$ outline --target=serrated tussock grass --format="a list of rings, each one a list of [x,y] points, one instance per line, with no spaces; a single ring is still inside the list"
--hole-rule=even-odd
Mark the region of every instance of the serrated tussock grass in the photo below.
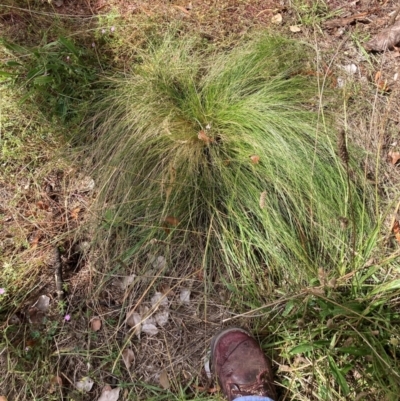
[[[344,274],[362,254],[363,235],[372,224],[365,198],[364,180],[356,162],[350,160],[351,178],[338,155],[337,135],[321,112],[318,82],[312,63],[313,55],[310,47],[278,36],[262,35],[229,51],[211,51],[195,40],[168,37],[138,54],[137,63],[125,74],[105,79],[105,86],[92,106],[95,114],[91,124],[91,150],[100,188],[100,206],[108,217],[107,234],[113,233],[118,252],[125,252],[124,259],[147,257],[149,252],[167,254],[172,263],[191,267],[202,266],[214,275],[220,271],[222,280],[231,288],[245,288],[249,294],[260,294],[271,288],[271,284],[295,286],[309,282],[319,267]]]

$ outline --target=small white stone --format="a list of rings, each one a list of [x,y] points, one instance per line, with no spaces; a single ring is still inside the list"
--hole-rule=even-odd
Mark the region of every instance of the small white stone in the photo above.
[[[348,74],[352,75],[356,73],[358,69],[356,65],[352,63],[353,64],[350,64],[343,66],[344,72],[345,70]]]
[[[120,389],[119,387],[112,389],[104,389],[100,397],[97,401],[117,401],[119,397]]]
[[[84,377],[75,383],[75,386],[78,391],[89,392],[92,388],[94,383],[91,379],[87,377]]]
[[[345,80],[339,77],[338,79],[337,77],[337,86],[339,89],[343,88],[345,84]]]
[[[38,299],[34,306],[38,309],[44,313],[45,313],[48,311],[49,307],[50,299],[49,297],[45,295],[41,295]]]

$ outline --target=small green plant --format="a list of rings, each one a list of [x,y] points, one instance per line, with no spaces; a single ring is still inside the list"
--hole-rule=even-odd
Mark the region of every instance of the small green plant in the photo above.
[[[346,285],[341,285],[323,280],[326,284],[309,289],[295,299],[288,301],[282,313],[273,322],[269,319],[265,322],[269,327],[273,326],[276,334],[275,342],[268,345],[275,353],[278,349],[284,365],[294,367],[293,374],[284,375],[283,386],[291,390],[291,396],[301,400],[305,399],[304,390],[308,384],[315,400],[338,399],[356,399],[359,394],[365,394],[365,399],[381,399],[394,400],[398,398],[400,371],[398,356],[399,351],[396,330],[400,317],[395,301],[399,289],[382,290],[377,298],[377,289],[366,283],[361,284],[357,277]],[[376,273],[380,266],[373,266]],[[385,287],[390,284],[390,278]],[[311,375],[313,379],[309,382]]]
[[[196,41],[169,36],[160,44],[149,46],[149,50],[138,55],[138,61],[128,76],[115,76],[106,81],[106,90],[100,92],[92,107],[96,114],[91,124],[96,127],[91,150],[106,214],[113,206],[118,220],[118,252],[125,252],[124,259],[137,258],[148,261],[147,253],[166,255],[175,266],[183,254],[187,264],[204,267],[213,277],[219,270],[221,280],[241,292],[245,288],[249,297],[268,293],[272,284],[293,286],[310,281],[319,265],[343,273],[356,262],[354,249],[358,249],[358,258],[363,259],[362,246],[364,232],[371,228],[370,209],[365,199],[363,178],[353,161],[346,167],[337,155],[336,140],[331,127],[314,109],[318,103],[317,81],[301,73],[309,68],[309,49],[304,45],[280,37],[264,35],[232,51],[218,54],[203,48]],[[351,180],[347,168],[352,170]]]
[[[27,90],[25,98],[35,96],[35,100],[41,105],[42,109],[58,116],[63,120],[69,120],[81,111],[82,104],[90,94],[91,85],[96,77],[95,61],[88,50],[74,44],[72,40],[62,37],[57,40],[32,49],[3,40],[1,44],[19,61],[11,60],[3,64],[1,74],[6,77],[13,77],[17,82],[22,84]]]
[[[324,0],[316,0],[318,1],[310,0],[293,0],[293,6],[296,11],[298,15],[299,21],[302,25],[307,26],[315,26],[320,25],[324,21],[334,15],[332,12],[329,12],[329,8]]]

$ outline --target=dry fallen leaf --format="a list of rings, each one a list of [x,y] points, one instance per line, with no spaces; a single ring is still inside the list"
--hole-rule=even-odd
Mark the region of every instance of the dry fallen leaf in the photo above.
[[[142,325],[142,332],[150,336],[156,335],[158,332],[158,328],[153,324],[152,324],[147,323]]]
[[[291,32],[296,33],[301,31],[301,28],[299,26],[295,25],[294,26],[290,26],[289,28]]]
[[[282,372],[291,372],[292,370],[293,369],[289,367],[291,366],[285,365],[280,365],[279,367],[279,371]]]
[[[254,164],[258,164],[260,159],[261,158],[257,155],[252,155],[251,157],[250,155],[251,162]]]
[[[123,291],[124,290],[130,285],[133,283],[137,275],[133,274],[132,275],[126,276],[121,279],[120,283],[120,287]]]
[[[315,287],[314,288],[310,288],[309,291],[312,295],[318,296],[322,296],[326,293],[325,292],[323,288]],[[298,323],[299,325],[299,322]]]
[[[175,218],[177,217],[171,216],[167,216],[165,219],[165,223],[166,223],[172,226],[177,226],[179,223],[179,219]]]
[[[151,304],[156,310],[159,306],[167,308],[169,307],[169,301],[167,297],[168,296],[166,296],[160,292],[156,292],[154,296],[151,299]]]
[[[336,278],[332,278],[328,281],[327,286],[330,288],[336,288],[337,283],[337,279]]]
[[[73,220],[77,220],[79,215],[79,213],[81,209],[80,207],[76,207],[78,208],[74,208],[70,213],[70,215]]]
[[[204,130],[200,130],[198,134],[198,139],[204,142],[208,145],[208,144],[213,142],[213,138],[208,137]]]
[[[168,284],[164,283],[160,285],[160,292],[165,295],[172,294],[170,295],[174,295],[174,292]]]
[[[41,235],[40,233],[36,233],[35,235],[31,237],[29,243],[30,241],[31,249],[35,249],[36,248],[38,244],[40,239],[41,239]]]
[[[156,321],[154,316],[152,315],[148,316],[150,317],[145,318],[145,320],[141,323],[146,324],[156,325]]]
[[[49,205],[48,204],[43,202],[44,201],[38,201],[37,203],[37,207],[41,210],[46,210],[46,212],[49,208]]]
[[[157,324],[161,327],[162,327],[168,322],[169,314],[168,310],[164,310],[166,311],[160,311],[156,313],[154,317]]]
[[[146,306],[141,306],[140,309],[140,315],[144,317],[142,321],[142,325],[147,324],[155,325],[156,323],[154,316],[150,314],[149,316],[149,313],[150,309]],[[154,310],[156,309],[155,307]]]
[[[117,401],[119,397],[120,390],[121,389],[117,387],[113,389],[110,388],[110,386],[105,386],[103,390],[102,391],[101,395],[98,399],[97,401]]]
[[[80,381],[75,382],[75,386],[77,390],[84,392],[89,392],[92,388],[94,384],[93,380],[87,377],[84,377],[79,380]]]
[[[375,83],[377,83],[380,79],[381,81],[382,73],[381,71],[377,71],[374,78]]]
[[[62,378],[59,376],[53,376],[50,381],[50,388],[47,390],[52,394],[59,390],[59,387],[63,385]],[[1,398],[0,400],[1,401]]]
[[[382,91],[382,92],[386,92],[390,91],[390,87],[387,85],[387,81],[382,78],[382,73],[381,71],[377,71],[377,72],[374,79],[376,85],[378,89]]]
[[[159,381],[160,384],[162,388],[166,390],[170,388],[170,384],[167,372],[163,369],[160,374]]]
[[[396,165],[400,159],[400,152],[395,152],[389,151],[388,154],[388,160],[392,165]]]
[[[176,227],[179,223],[179,219],[176,218],[172,216],[167,216],[164,221],[163,224],[163,228],[167,235],[168,234],[170,233],[170,226],[172,226]]]
[[[372,39],[365,44],[365,49],[369,51],[383,51],[393,48],[396,44],[400,43],[400,19],[395,24],[388,28],[382,30],[379,34],[375,35]]]
[[[326,281],[327,275],[323,268],[319,268],[318,271],[318,277],[321,284],[324,285]]]
[[[189,304],[190,302],[190,298],[191,292],[190,290],[186,288],[182,288],[180,292],[180,301],[185,304]]]
[[[95,316],[90,321],[90,325],[92,330],[96,332],[99,331],[102,325],[101,319],[99,317]]]
[[[161,256],[155,257],[157,256],[149,254],[148,257],[150,261],[150,262],[155,269],[164,269],[167,265],[165,257]]]
[[[275,15],[271,18],[271,22],[274,24],[281,24],[282,22],[282,15],[279,13]]]
[[[127,369],[129,370],[133,363],[135,359],[135,356],[132,350],[128,348],[126,348],[122,353],[122,358],[124,362]]]
[[[127,318],[126,320],[126,324],[131,327],[136,327],[136,334],[139,338],[140,337],[141,329],[141,325],[142,319],[140,314],[136,312],[132,312],[134,313],[129,313]]]
[[[400,224],[398,220],[395,220],[394,224],[393,225],[392,230],[396,239],[396,241],[400,243]]]
[[[61,377],[59,376],[53,376],[51,379],[51,384],[54,384],[62,386],[63,382]]]

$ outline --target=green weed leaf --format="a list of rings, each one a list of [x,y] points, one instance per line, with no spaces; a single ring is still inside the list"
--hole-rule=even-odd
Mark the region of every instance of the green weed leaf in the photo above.
[[[18,66],[22,66],[22,64],[18,62],[11,60],[9,62],[8,60],[5,64],[8,66],[13,67]]]
[[[372,296],[384,293],[391,291],[400,289],[400,279],[397,279],[379,286],[374,289],[370,294]]]
[[[361,347],[339,347],[341,348],[337,348],[336,351],[344,354],[348,354],[357,356],[361,356],[370,355],[371,353],[371,351],[369,349]]]
[[[345,397],[349,394],[349,387],[347,382],[342,372],[336,364],[332,357],[330,355],[328,358],[330,367],[333,375],[338,383]]]
[[[0,76],[3,77],[7,78],[11,77],[15,77],[17,74],[12,73],[0,70]]]
[[[306,353],[314,350],[315,349],[319,349],[329,345],[329,341],[323,340],[319,340],[321,341],[316,341],[312,343],[304,343],[294,347],[289,352],[290,355],[295,355],[301,353]]]
[[[33,79],[34,84],[41,85],[45,85],[54,81],[53,77],[49,76],[38,76]]]
[[[6,41],[1,41],[2,45],[8,50],[13,51],[11,52],[17,53],[21,55],[29,54],[30,53],[29,50],[24,47],[17,45],[17,44]]]
[[[57,40],[73,54],[77,57],[81,56],[80,55],[78,50],[73,43],[69,40],[63,37],[61,37]]]

